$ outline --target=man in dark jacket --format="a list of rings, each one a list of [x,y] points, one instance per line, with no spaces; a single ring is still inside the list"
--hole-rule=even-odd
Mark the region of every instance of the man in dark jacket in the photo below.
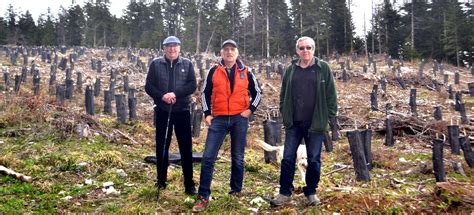
[[[211,185],[214,166],[218,153],[227,133],[230,133],[231,138],[231,160],[230,195],[239,194],[242,189],[244,173],[244,155],[247,139],[248,119],[258,106],[262,97],[262,92],[254,75],[238,58],[239,54],[236,41],[231,40],[226,40],[222,44],[220,53],[222,58],[219,64],[212,67],[209,72],[202,87],[202,103],[206,122],[209,126],[201,167],[199,193],[199,200],[193,208],[193,211],[201,211],[207,207],[211,191]]]
[[[296,154],[298,147],[304,138],[306,146],[308,164],[305,178],[306,184],[303,191],[308,200],[308,205],[316,205],[321,203],[316,194],[316,190],[320,179],[321,162],[320,157],[324,134],[328,129],[328,119],[335,116],[337,111],[337,98],[335,84],[332,72],[327,63],[315,57],[314,58],[315,45],[314,40],[308,37],[302,37],[297,40],[296,49],[299,59],[293,61],[286,71],[282,83],[280,97],[280,109],[283,119],[283,123],[286,129],[283,158],[281,162],[280,185],[279,195],[270,202],[273,206],[279,206],[291,201],[291,196],[293,188],[293,182],[295,171]]]
[[[188,194],[193,195],[196,193],[195,184],[193,180],[192,151],[192,142],[190,116],[190,112],[189,108],[192,94],[196,88],[196,81],[194,68],[189,59],[180,57],[180,41],[177,37],[169,36],[163,41],[164,52],[164,56],[153,60],[150,65],[146,80],[145,89],[146,93],[152,97],[155,105],[154,109],[155,113],[156,139],[157,175],[157,181],[156,185],[159,189],[166,188],[168,163],[168,153],[171,141],[173,127],[176,135],[181,157],[181,162],[183,171],[185,191]]]

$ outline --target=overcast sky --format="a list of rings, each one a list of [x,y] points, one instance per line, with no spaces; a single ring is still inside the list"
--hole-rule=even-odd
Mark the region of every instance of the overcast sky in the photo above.
[[[24,13],[27,9],[31,14],[36,21],[41,14],[47,14],[47,8],[50,7],[53,15],[57,16],[61,4],[64,8],[68,8],[71,4],[73,0],[1,0],[0,7],[0,16],[5,16],[8,7],[11,3],[17,13]],[[371,4],[372,0],[352,0],[351,10],[353,14],[353,18],[355,26],[356,35],[362,36],[364,33],[364,12],[365,14],[367,32],[370,28],[369,21],[371,17]],[[110,0],[110,9],[111,13],[119,17],[121,17],[124,10],[128,4],[130,0]],[[75,2],[80,4],[82,7],[84,0],[76,0]],[[374,3],[381,2],[381,0],[373,0]],[[226,1],[220,0],[221,5]]]

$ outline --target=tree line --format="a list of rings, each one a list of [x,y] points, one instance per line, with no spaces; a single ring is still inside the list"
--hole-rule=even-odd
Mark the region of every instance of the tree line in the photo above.
[[[67,8],[61,8],[55,16],[49,9],[35,21],[29,11],[17,12],[10,4],[4,17],[0,17],[0,44],[57,46],[118,47],[160,48],[160,43],[167,35],[176,35],[182,39],[183,50],[190,52],[217,52],[223,40],[231,38],[239,43],[241,54],[261,58],[294,54],[295,39],[303,35],[313,37],[316,42],[316,55],[321,56],[356,52],[360,54],[375,53],[386,53],[395,58],[413,59],[422,58],[445,60],[460,66],[472,63],[472,53],[474,45],[474,29],[472,4],[449,0],[406,0],[395,5],[395,1],[385,0],[377,4],[373,4],[372,14],[366,14],[368,26],[364,36],[355,36],[351,10],[352,0],[290,0],[288,4],[286,0],[226,0],[223,8],[218,8],[218,0],[152,0],[131,0],[125,9],[122,17],[117,17],[110,12],[110,4],[108,0],[90,0],[82,6],[73,4]]]

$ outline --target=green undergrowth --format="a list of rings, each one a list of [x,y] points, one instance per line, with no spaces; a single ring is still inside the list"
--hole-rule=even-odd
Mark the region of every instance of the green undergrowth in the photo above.
[[[154,155],[154,129],[151,122],[129,122],[125,124],[118,124],[115,118],[106,116],[96,116],[91,120],[80,114],[70,114],[60,109],[48,108],[47,102],[35,101],[15,101],[10,104],[2,104],[0,112],[0,164],[16,171],[33,177],[33,183],[23,182],[8,176],[0,175],[0,214],[11,214],[37,213],[42,214],[65,213],[120,213],[127,214],[150,213],[189,213],[196,199],[184,193],[182,171],[180,167],[172,165],[169,170],[167,188],[158,192],[154,185],[156,177],[156,167],[143,161],[145,156]],[[432,173],[422,173],[417,169],[420,163],[431,163],[431,154],[429,150],[415,153],[402,147],[403,139],[393,147],[383,146],[383,136],[374,135],[372,139],[373,161],[373,168],[370,172],[371,182],[356,182],[347,137],[335,142],[333,152],[322,151],[322,175],[318,190],[318,194],[322,202],[321,206],[307,207],[302,189],[305,185],[297,169],[295,173],[293,203],[282,207],[272,208],[268,202],[278,193],[280,172],[279,164],[265,163],[262,150],[255,144],[254,140],[263,138],[263,130],[258,126],[252,126],[249,132],[249,143],[246,149],[244,187],[240,196],[229,196],[230,164],[230,138],[226,138],[216,162],[212,187],[212,200],[205,213],[214,214],[230,213],[243,214],[272,212],[284,214],[304,213],[309,214],[363,212],[376,214],[381,213],[394,214],[416,212],[438,212],[470,210],[461,206],[452,207],[455,197],[448,203],[434,197],[434,177]],[[450,167],[446,167],[448,179],[462,182],[473,183],[472,177],[473,171],[463,164],[467,176],[455,173]],[[92,128],[88,137],[80,137],[74,127],[79,123],[86,123]],[[194,139],[193,151],[203,152],[206,128],[199,138]],[[105,194],[103,185],[106,182],[112,182],[118,194]],[[200,166],[197,162],[194,166],[194,180],[198,185]],[[172,141],[171,152],[178,152],[176,142]],[[119,134],[117,130],[137,141],[135,143]],[[348,168],[338,170],[342,164]],[[460,157],[448,158],[463,161]],[[121,171],[126,172],[125,176],[117,173]],[[399,162],[401,157],[405,159],[405,163]]]

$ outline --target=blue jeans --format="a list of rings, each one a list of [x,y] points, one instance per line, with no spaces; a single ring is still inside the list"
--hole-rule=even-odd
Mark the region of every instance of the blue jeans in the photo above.
[[[198,194],[206,199],[208,199],[211,193],[211,189],[210,188],[213,176],[214,166],[219,150],[223,143],[225,137],[227,133],[230,133],[231,139],[231,174],[230,183],[231,191],[238,192],[242,190],[244,167],[244,153],[247,140],[246,139],[248,127],[248,119],[239,115],[234,116],[218,116],[213,119],[208,130],[207,138],[202,160],[201,165],[200,184]]]
[[[280,194],[287,196],[291,196],[293,188],[293,183],[295,171],[296,155],[298,147],[304,138],[306,145],[308,166],[307,168],[305,177],[306,185],[303,189],[305,196],[311,195],[315,194],[320,178],[321,161],[320,160],[321,150],[324,137],[324,134],[312,133],[308,131],[312,122],[294,122],[292,127],[286,129],[286,133],[284,147],[284,154],[281,163],[280,188]]]

